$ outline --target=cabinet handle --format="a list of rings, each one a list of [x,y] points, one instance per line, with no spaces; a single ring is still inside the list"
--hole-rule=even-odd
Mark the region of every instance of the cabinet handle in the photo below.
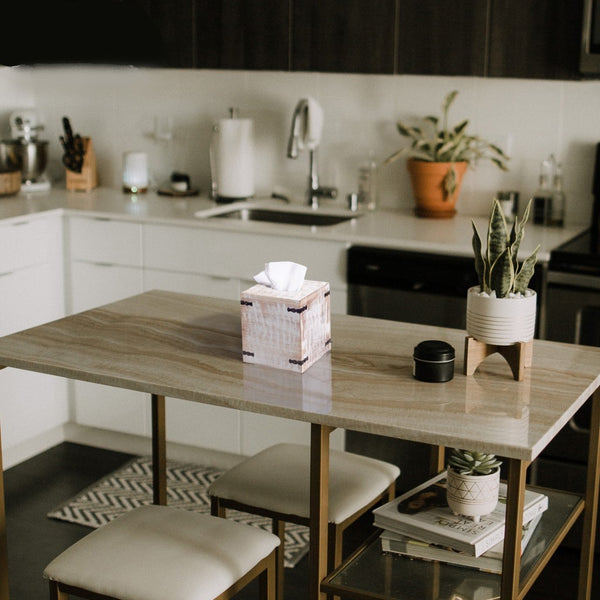
[[[15,272],[13,271],[6,271],[8,272],[4,272],[0,273],[0,277],[5,277],[13,274]]]
[[[209,277],[213,280],[228,281],[232,279],[231,277],[214,275],[210,275]]]

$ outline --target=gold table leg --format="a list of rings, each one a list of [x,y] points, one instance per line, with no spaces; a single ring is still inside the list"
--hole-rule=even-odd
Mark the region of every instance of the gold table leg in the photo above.
[[[431,477],[436,475],[446,468],[445,461],[445,446],[431,446],[430,451],[430,465],[429,472]]]
[[[508,459],[507,500],[505,523],[505,534],[503,550],[503,558],[501,586],[501,599],[506,600],[511,600],[519,598],[520,592],[520,576],[522,523],[526,478],[526,473],[530,462],[514,459]]]
[[[309,554],[309,600],[325,600],[326,594],[320,592],[320,584],[327,574],[328,509],[329,475],[329,436],[333,428],[326,426],[311,424],[311,461],[310,470],[311,474],[310,487],[310,526],[309,533],[310,537]]]
[[[153,504],[166,505],[167,501],[166,470],[166,428],[165,405],[165,396],[152,394],[151,400],[152,404],[152,459],[153,481]]]
[[[597,389],[591,398],[592,410],[587,470],[587,477],[585,497],[585,507],[583,519],[583,528],[579,578],[578,595],[579,600],[589,600],[591,596],[594,556],[595,536],[597,521],[597,515],[599,503],[600,459],[600,390]]]
[[[6,531],[6,517],[5,508],[4,487],[2,457],[2,444],[0,435],[0,600],[8,600],[9,596],[8,573],[8,557]]]

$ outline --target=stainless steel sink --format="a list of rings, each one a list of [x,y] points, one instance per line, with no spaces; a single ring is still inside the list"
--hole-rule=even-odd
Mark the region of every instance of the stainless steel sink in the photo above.
[[[312,211],[307,211],[303,212],[297,211],[260,208],[242,207],[206,216],[209,218],[222,218],[246,221],[258,221],[298,225],[317,226],[329,226],[341,223],[356,218],[359,214],[339,214],[323,213]]]

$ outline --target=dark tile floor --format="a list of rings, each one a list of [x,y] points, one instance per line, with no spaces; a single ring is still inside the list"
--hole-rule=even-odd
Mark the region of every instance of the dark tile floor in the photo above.
[[[10,592],[12,600],[42,600],[48,597],[47,586],[41,575],[46,564],[65,548],[90,531],[85,527],[51,520],[45,516],[48,511],[130,459],[129,455],[65,442],[5,472],[5,485],[9,555]],[[576,598],[578,553],[564,549],[554,557],[534,587],[527,596],[527,600],[570,600]],[[306,600],[307,594],[308,561],[305,557],[294,569],[286,569],[285,600]],[[370,530],[370,514],[348,530],[345,542],[346,551],[351,551]],[[600,598],[600,555],[597,554],[595,585],[592,598]],[[253,600],[257,598],[255,586],[250,586],[237,596],[236,600]]]

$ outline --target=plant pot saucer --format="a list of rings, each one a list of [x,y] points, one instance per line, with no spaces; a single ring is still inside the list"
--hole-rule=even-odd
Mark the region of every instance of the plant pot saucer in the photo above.
[[[429,210],[418,207],[414,209],[416,216],[424,218],[436,218],[441,219],[450,218],[454,217],[456,213],[456,209],[452,209],[445,211]]]

